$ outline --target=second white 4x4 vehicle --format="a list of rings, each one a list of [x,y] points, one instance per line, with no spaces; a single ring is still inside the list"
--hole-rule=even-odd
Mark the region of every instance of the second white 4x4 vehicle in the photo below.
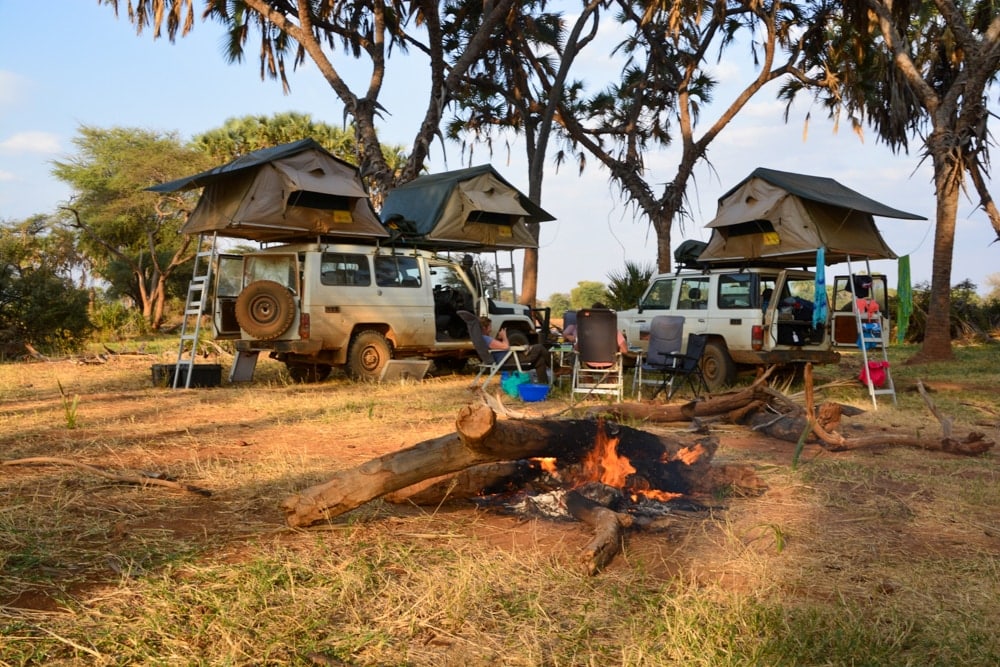
[[[537,326],[527,306],[494,301],[480,291],[474,267],[425,250],[405,249],[338,243],[302,243],[277,246],[243,255],[223,255],[219,258],[213,302],[213,323],[216,339],[232,339],[241,353],[265,352],[285,363],[291,376],[298,381],[319,381],[326,378],[334,367],[344,368],[355,379],[378,379],[387,363],[394,358],[419,357],[444,365],[464,365],[474,351],[465,322],[456,314],[460,309],[492,317],[495,331],[505,327],[512,344],[538,343],[539,331],[547,331],[547,321]]]
[[[708,338],[702,362],[702,370],[710,389],[715,390],[733,383],[738,370],[775,364],[782,365],[810,362],[817,364],[837,363],[841,357],[833,348],[828,316],[817,328],[813,326],[815,275],[809,271],[781,269],[748,268],[744,269],[715,269],[662,274],[655,276],[641,299],[637,309],[618,311],[618,321],[630,344],[647,348],[650,321],[657,315],[679,315],[684,317],[684,342],[689,333],[706,334]]]

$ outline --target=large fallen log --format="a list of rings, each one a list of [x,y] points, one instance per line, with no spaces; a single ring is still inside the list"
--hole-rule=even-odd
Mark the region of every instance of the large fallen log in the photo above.
[[[286,499],[282,504],[289,525],[299,527],[331,519],[372,500],[422,481],[463,470],[482,463],[538,457],[555,457],[572,465],[593,448],[600,427],[618,439],[618,451],[632,462],[638,473],[663,488],[682,493],[701,485],[719,443],[709,436],[689,443],[608,422],[604,423],[593,420],[518,420],[497,421],[495,413],[486,405],[470,405],[461,410],[456,420],[456,431],[374,459],[354,468],[338,472],[329,481],[314,486]]]

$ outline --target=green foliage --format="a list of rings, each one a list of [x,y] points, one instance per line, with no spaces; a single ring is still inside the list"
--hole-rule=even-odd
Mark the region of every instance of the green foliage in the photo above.
[[[210,130],[194,137],[192,144],[218,164],[227,163],[241,156],[254,151],[304,139],[311,138],[337,157],[355,163],[357,153],[353,127],[349,126],[343,129],[313,121],[309,114],[287,112],[271,115],[246,116],[227,119],[221,127]]]
[[[101,338],[105,340],[122,340],[133,339],[148,334],[149,330],[148,324],[142,314],[134,308],[130,308],[120,301],[116,300],[108,302],[99,302],[92,310],[91,319]]]
[[[949,327],[952,340],[987,340],[1000,329],[1000,300],[980,297],[977,293],[977,285],[966,279],[951,288]],[[913,286],[913,311],[906,337],[907,342],[922,342],[925,334],[931,295],[930,284],[925,281]],[[894,299],[890,299],[890,306],[895,313]]]
[[[69,396],[64,389],[61,382],[57,381],[57,383],[62,400],[66,425],[68,429],[74,429],[77,425],[77,410],[79,402],[79,395]]]
[[[657,268],[654,262],[639,263],[627,260],[622,271],[613,271],[608,274],[609,284],[607,289],[609,297],[609,306],[616,310],[623,310],[635,307],[648,286],[651,279],[657,272]]]
[[[604,284],[596,281],[580,281],[571,291],[570,298],[572,309],[577,310],[585,308],[590,308],[594,303],[599,302],[609,305],[608,303],[610,299],[608,291]]]
[[[72,259],[73,254],[65,236],[58,233],[47,233],[44,218],[36,217],[20,223],[0,223],[0,330],[0,345],[5,353],[20,354],[27,342],[47,352],[76,350],[84,341],[91,327],[87,314],[89,296],[86,291],[75,287],[69,275],[76,264]]]
[[[553,293],[545,303],[551,310],[551,317],[558,319],[563,317],[566,311],[573,309],[570,296],[562,293]]]

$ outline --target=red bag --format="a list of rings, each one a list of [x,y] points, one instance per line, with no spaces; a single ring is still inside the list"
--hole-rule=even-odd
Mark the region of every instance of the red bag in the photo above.
[[[890,363],[886,361],[867,361],[867,368],[863,367],[859,373],[858,378],[861,383],[867,385],[869,374],[871,378],[872,385],[877,388],[881,388],[885,385],[887,378],[887,369]]]

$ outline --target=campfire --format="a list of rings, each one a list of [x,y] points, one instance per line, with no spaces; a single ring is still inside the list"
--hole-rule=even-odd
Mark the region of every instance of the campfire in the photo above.
[[[601,419],[497,419],[497,413],[486,403],[464,407],[457,416],[455,432],[376,458],[355,468],[338,472],[332,479],[286,499],[281,505],[291,526],[300,527],[332,519],[377,498],[434,505],[447,500],[498,501],[507,508],[528,507],[545,516],[573,517],[593,528],[594,536],[581,557],[588,572],[596,573],[616,555],[626,528],[648,525],[653,516],[676,510],[684,502],[687,509],[698,508],[697,499],[728,489],[747,494],[761,493],[765,488],[749,466],[711,464],[719,443],[711,435],[661,436]],[[993,442],[975,430],[960,438],[953,432],[951,420],[943,418],[917,382],[925,401],[943,426],[940,439],[883,433],[846,439],[837,429],[846,407],[830,402],[814,407],[810,364],[805,365],[805,407],[797,405],[766,385],[771,368],[747,388],[683,404],[622,404],[615,408],[620,418],[667,422],[725,419],[732,423],[747,423],[770,436],[801,445],[810,433],[829,452],[876,446],[899,445],[976,457],[992,448]]]
[[[594,530],[594,538],[581,557],[588,572],[597,573],[620,549],[623,529],[646,525],[680,509],[707,509],[695,501],[698,496],[715,492],[721,480],[710,464],[718,445],[715,437],[700,435],[686,440],[658,435],[602,419],[566,420],[499,420],[487,405],[464,407],[456,422],[456,432],[373,460],[351,470],[342,471],[335,478],[286,500],[283,505],[289,524],[301,526],[331,519],[377,497],[423,505],[462,499],[499,511],[582,521]]]

